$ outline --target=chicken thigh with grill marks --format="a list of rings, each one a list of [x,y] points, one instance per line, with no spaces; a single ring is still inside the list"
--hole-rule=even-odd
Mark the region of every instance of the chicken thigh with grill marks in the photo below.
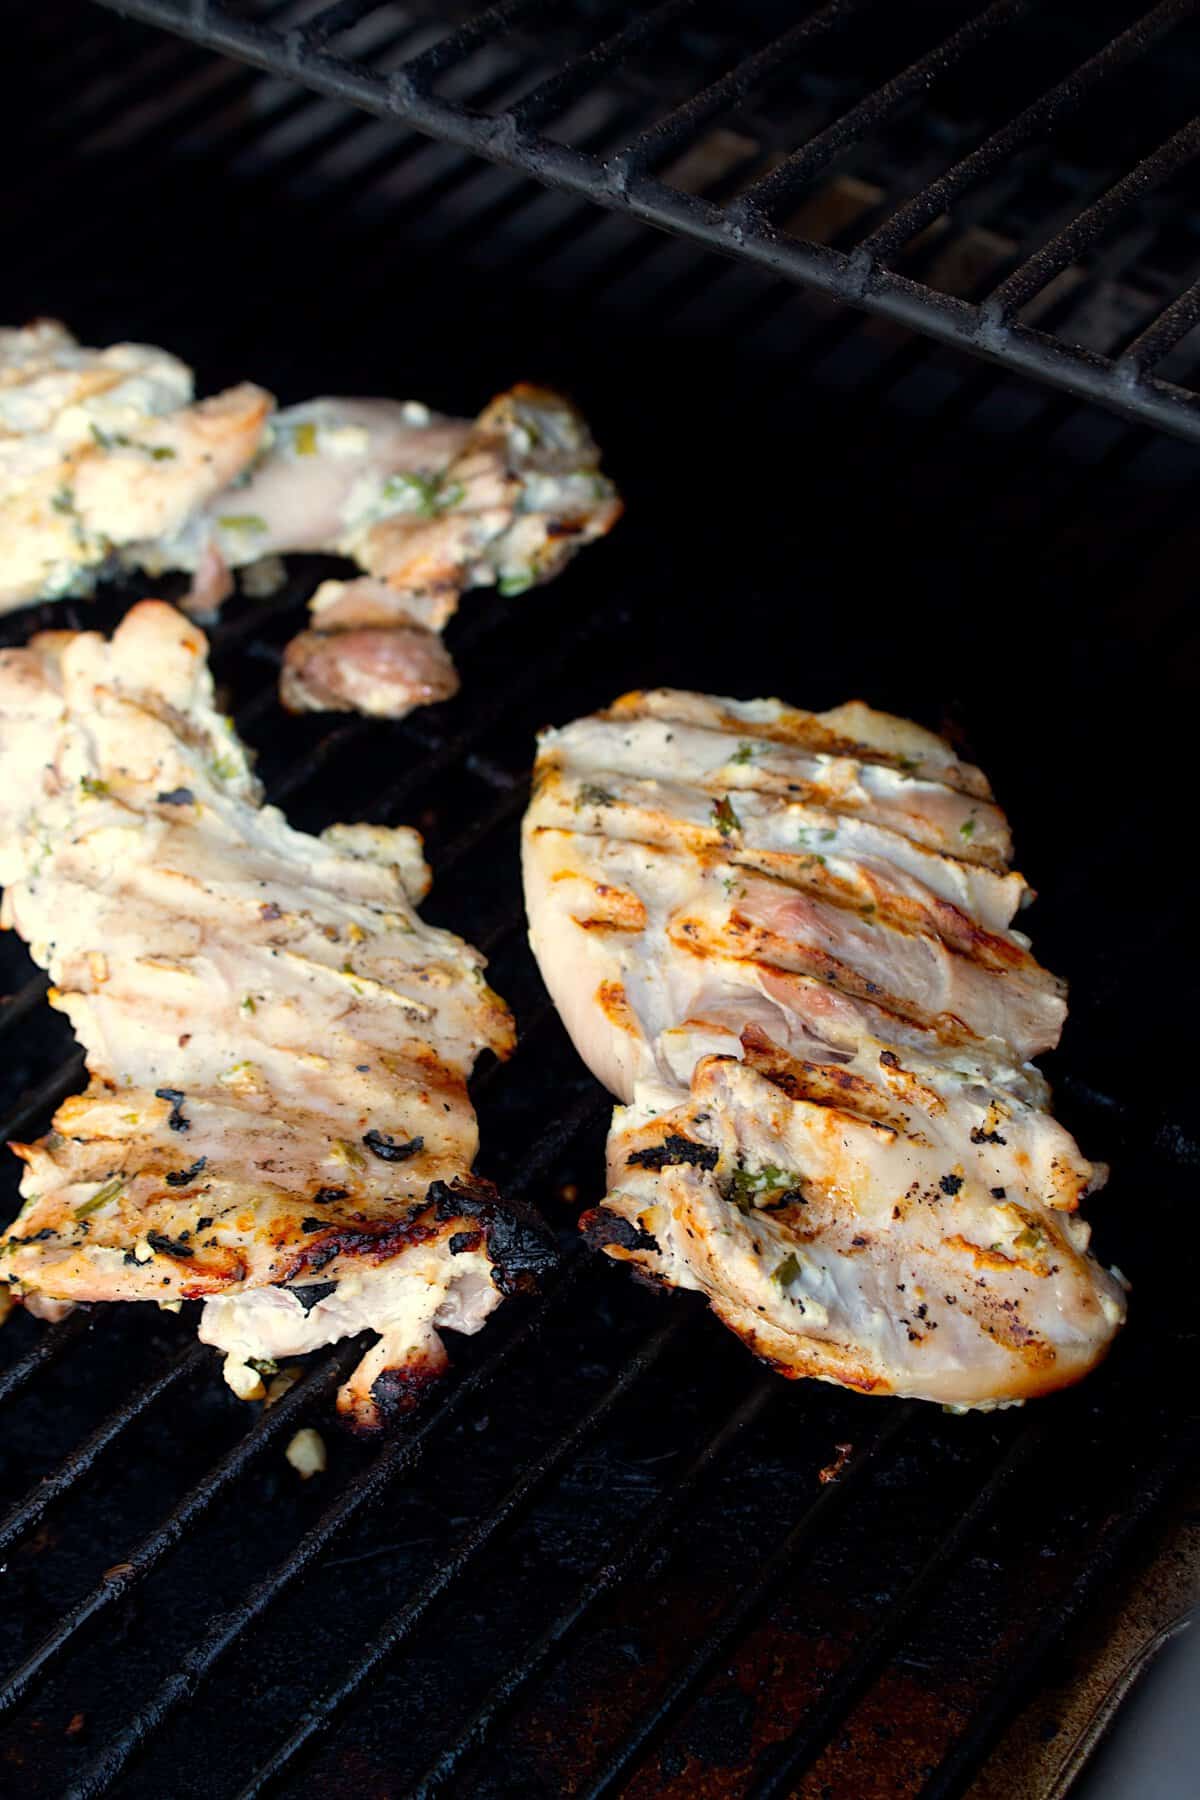
[[[226,1378],[246,1398],[262,1394],[261,1365],[369,1329],[380,1334],[338,1396],[352,1423],[369,1428],[445,1363],[440,1330],[476,1331],[503,1296],[527,1284],[544,1254],[540,1231],[471,1173],[478,1133],[465,1079],[483,1048],[504,1057],[514,1041],[510,1014],[485,983],[483,958],[453,934],[426,925],[414,909],[429,884],[418,835],[405,829],[333,825],[316,838],[296,831],[262,797],[231,724],[215,711],[203,635],[174,609],[150,600],[133,608],[114,635],[50,632],[0,656],[0,878],[5,885],[3,918],[52,977],[51,1003],[66,1013],[86,1049],[89,1088],[60,1106],[48,1137],[13,1148],[24,1163],[21,1213],[0,1241],[0,1274],[15,1299],[51,1318],[81,1301],[203,1299],[200,1337],[226,1351]]]
[[[608,1145],[608,1195],[584,1223],[595,1243],[653,1280],[702,1291],[719,1317],[780,1372],[972,1408],[1017,1401],[1073,1382],[1103,1356],[1125,1315],[1123,1282],[1094,1261],[1078,1203],[1106,1179],[1050,1114],[1047,1087],[1029,1059],[1056,1043],[1066,1011],[1063,985],[1039,966],[1012,920],[1029,891],[1010,865],[1009,831],[983,776],[929,732],[856,703],[815,715],[781,705],[661,691],[629,694],[606,711],[542,735],[522,848],[531,940],[545,980],[582,1057],[618,1098]]]

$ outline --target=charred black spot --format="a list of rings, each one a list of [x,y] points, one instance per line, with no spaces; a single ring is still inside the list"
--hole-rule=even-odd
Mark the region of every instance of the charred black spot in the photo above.
[[[374,1155],[390,1163],[400,1163],[408,1160],[420,1152],[424,1147],[424,1138],[419,1135],[406,1142],[398,1142],[391,1136],[373,1129],[364,1134],[362,1141]]]
[[[290,1289],[303,1308],[306,1315],[321,1301],[336,1290],[337,1283],[331,1281],[310,1284]]]
[[[333,1204],[348,1197],[349,1190],[338,1187],[321,1187],[311,1196],[312,1204]]]
[[[885,1051],[880,1054],[879,1062],[884,1066],[889,1068],[896,1069],[901,1066],[897,1055],[891,1051]]]
[[[580,1225],[589,1247],[602,1250],[611,1245],[630,1250],[647,1250],[657,1253],[661,1249],[656,1239],[640,1227],[603,1207],[599,1207],[581,1216]]]
[[[957,1195],[963,1186],[963,1177],[955,1174],[947,1174],[940,1178],[939,1186],[943,1194],[951,1197]]]
[[[437,1226],[422,1222],[414,1211],[403,1218],[375,1225],[357,1223],[337,1224],[310,1216],[301,1221],[301,1230],[323,1234],[319,1239],[297,1251],[281,1281],[294,1284],[305,1273],[316,1274],[337,1256],[359,1257],[368,1262],[378,1264],[400,1254],[407,1248],[437,1236]]]
[[[27,1236],[21,1236],[11,1235],[5,1240],[7,1244],[20,1246],[41,1242],[55,1237],[57,1233],[50,1227],[44,1227],[37,1232]]]
[[[970,1141],[977,1145],[989,1144],[1006,1145],[1006,1139],[995,1130],[985,1131],[980,1127],[974,1127],[970,1133]]]
[[[263,921],[271,922],[281,919],[283,915],[282,909],[274,902],[262,904],[259,909],[260,917]]]
[[[185,1186],[192,1182],[207,1165],[207,1160],[206,1156],[201,1156],[188,1168],[182,1170],[168,1172],[165,1178],[168,1185],[176,1188]]]
[[[172,1108],[168,1121],[170,1128],[176,1131],[185,1131],[190,1129],[190,1121],[184,1117],[181,1109],[186,1096],[182,1090],[164,1087],[155,1090],[155,1096],[170,1102]]]
[[[194,795],[191,789],[185,786],[181,786],[171,790],[158,793],[156,797],[157,803],[165,805],[184,805],[194,803]]]
[[[691,1139],[678,1134],[668,1134],[662,1144],[632,1152],[627,1159],[627,1166],[658,1170],[670,1165],[686,1164],[709,1170],[715,1168],[719,1154],[716,1148],[702,1145]]]
[[[437,1218],[442,1221],[464,1215],[477,1219],[486,1240],[493,1284],[506,1296],[535,1291],[539,1277],[557,1260],[551,1235],[538,1214],[523,1202],[502,1200],[492,1184],[474,1175],[456,1178],[452,1183],[433,1182],[426,1198],[433,1203]]]
[[[370,1397],[378,1411],[380,1424],[396,1414],[409,1412],[418,1405],[427,1387],[437,1378],[439,1371],[424,1364],[413,1364],[398,1368],[385,1369],[376,1378],[370,1390]],[[373,1428],[367,1420],[359,1418],[354,1421],[355,1430],[369,1430]]]
[[[174,1240],[162,1234],[149,1230],[146,1235],[147,1241],[155,1252],[178,1258],[191,1258],[194,1253],[193,1249],[179,1240]]]
[[[483,1241],[484,1237],[483,1231],[463,1231],[452,1234],[448,1240],[448,1247],[452,1255],[458,1255],[477,1249]]]
[[[998,1186],[990,1189],[991,1197],[997,1200],[1002,1200],[1006,1198],[1006,1189],[1002,1186]]]
[[[215,1222],[211,1216],[205,1216],[197,1219],[195,1230],[198,1232],[207,1229]]]

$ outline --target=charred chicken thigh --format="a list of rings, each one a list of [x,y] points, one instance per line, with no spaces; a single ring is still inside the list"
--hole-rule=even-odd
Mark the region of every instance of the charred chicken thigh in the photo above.
[[[203,635],[174,609],[150,600],[133,608],[109,642],[96,633],[48,633],[0,656],[0,878],[5,884],[3,924],[18,931],[52,979],[51,1003],[67,1014],[87,1053],[88,1089],[60,1106],[48,1137],[14,1149],[24,1162],[21,1214],[0,1240],[0,1277],[29,1309],[53,1317],[81,1301],[203,1299],[200,1337],[226,1351],[226,1379],[247,1398],[262,1393],[259,1365],[369,1328],[380,1334],[338,1397],[354,1424],[369,1427],[444,1363],[441,1329],[475,1332],[504,1295],[523,1285],[541,1255],[540,1237],[471,1172],[478,1132],[465,1081],[482,1048],[506,1056],[514,1039],[509,1012],[485,984],[482,957],[454,935],[425,925],[415,910],[429,883],[418,836],[409,830],[335,824],[315,838],[294,830],[262,796],[231,723],[215,711]]]
[[[530,935],[545,981],[583,1058],[618,1098],[608,1144],[608,1194],[584,1226],[606,1253],[660,1283],[702,1291],[719,1317],[780,1372],[972,1408],[1020,1400],[1077,1380],[1104,1354],[1125,1315],[1123,1283],[1093,1260],[1078,1203],[1105,1180],[1051,1115],[1046,1084],[1028,1059],[1056,1043],[1066,1010],[1062,984],[1039,966],[1012,920],[1029,891],[1011,867],[1008,829],[983,776],[929,732],[856,703],[815,715],[781,705],[661,691],[629,694],[606,711],[542,735],[522,847]]]

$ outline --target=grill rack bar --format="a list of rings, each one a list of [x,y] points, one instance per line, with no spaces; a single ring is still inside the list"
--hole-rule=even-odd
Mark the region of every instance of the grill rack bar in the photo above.
[[[1073,1586],[1045,1616],[1018,1667],[1008,1669],[985,1695],[968,1726],[944,1757],[922,1790],[920,1800],[956,1800],[963,1790],[963,1783],[997,1739],[1013,1707],[1030,1688],[1064,1634],[1088,1600],[1111,1573],[1137,1531],[1147,1522],[1173,1474],[1200,1450],[1200,1435],[1192,1428],[1154,1470],[1148,1480],[1143,1476],[1128,1507],[1113,1509],[1101,1541]]]
[[[982,303],[986,315],[998,322],[1007,322],[1100,237],[1134,197],[1144,195],[1161,185],[1200,153],[1200,117],[1190,121],[1083,212],[1076,219],[1006,277]]]
[[[823,1487],[710,1631],[705,1635],[660,1697],[624,1735],[618,1750],[586,1789],[587,1800],[597,1800],[610,1793],[628,1776],[658,1733],[696,1691],[718,1658],[745,1635],[761,1606],[789,1575],[831,1512],[844,1506],[876,1460],[902,1439],[911,1426],[919,1407],[916,1402],[900,1403],[864,1447],[855,1453],[837,1480]]]
[[[0,1404],[6,1402],[39,1373],[70,1348],[89,1327],[91,1320],[84,1311],[77,1311],[41,1331],[29,1350],[0,1374]]]
[[[1001,1494],[1025,1469],[1048,1434],[1048,1427],[1038,1420],[1016,1438],[960,1517],[896,1602],[891,1605],[874,1630],[838,1670],[808,1716],[769,1753],[769,1765],[752,1788],[747,1800],[784,1800],[797,1774],[812,1762],[890,1652],[902,1640],[910,1623],[985,1521]],[[597,1800],[602,1789],[598,1783],[589,1793],[588,1800]],[[720,1655],[719,1646],[714,1646],[712,1656]]]
[[[906,203],[849,253],[787,236],[770,224],[754,201],[755,189],[728,208],[698,199],[637,171],[669,143],[678,150],[745,87],[745,76],[732,69],[718,103],[702,94],[650,134],[603,160],[523,127],[517,107],[486,114],[431,91],[431,79],[540,10],[531,0],[510,0],[477,16],[388,75],[333,54],[300,26],[284,33],[229,10],[217,0],[98,0],[121,13],[161,27],[383,117],[399,120],[435,137],[599,204],[915,329],[936,341],[962,347],[1136,420],[1145,420],[1194,441],[1200,440],[1200,395],[1150,372],[1176,341],[1144,333],[1136,360],[1101,355],[922,284],[887,266],[885,260],[980,177],[993,173],[1022,146],[1061,121],[1107,78],[1145,52],[1196,10],[1196,0],[1161,0],[1020,114]],[[1020,3],[997,0],[960,29],[969,35],[1016,18]],[[885,117],[893,103],[887,83],[856,109],[859,125]],[[758,199],[782,198],[788,180],[777,170],[758,183]],[[820,147],[801,146],[790,159],[793,171],[824,164]],[[929,86],[910,69],[897,79],[906,94]],[[936,75],[946,43],[913,66]],[[559,70],[567,90],[575,91],[578,55]],[[833,125],[837,144],[859,140],[843,119]],[[797,45],[786,33],[775,44],[787,58]],[[841,12],[831,19],[819,14],[822,29],[844,22]]]
[[[353,1343],[342,1345],[305,1375],[272,1409],[263,1412],[250,1429],[169,1512],[94,1588],[66,1611],[26,1659],[0,1683],[0,1715],[9,1711],[25,1697],[41,1674],[84,1627],[127,1594],[181,1540],[190,1526],[243,1474],[249,1463],[291,1426],[306,1403],[327,1399],[358,1358]]]
[[[307,1400],[324,1401],[359,1359],[362,1347],[352,1339],[339,1344],[272,1408],[263,1412],[250,1429],[118,1566],[121,1575],[105,1579],[66,1613],[26,1660],[0,1683],[0,1715],[21,1701],[35,1680],[81,1628],[154,1567],[196,1519],[293,1420]],[[355,1502],[330,1525],[328,1512],[313,1530],[326,1532],[322,1543],[400,1468],[394,1459],[459,1410],[466,1396],[495,1378],[516,1348],[538,1325],[546,1307],[557,1300],[589,1267],[583,1244],[563,1262],[554,1285],[546,1289],[539,1307],[435,1408],[424,1415],[415,1435],[395,1438],[363,1473]],[[508,1184],[508,1192],[515,1195],[531,1184],[567,1143],[596,1116],[601,1104],[597,1094],[588,1093],[551,1128],[524,1164],[519,1179]],[[274,1585],[258,1584],[257,1611],[246,1616],[246,1624],[292,1579],[285,1566],[274,1575]],[[314,1540],[312,1554],[320,1547]]]
[[[49,1507],[89,1473],[102,1453],[158,1400],[212,1359],[210,1349],[197,1341],[187,1346],[167,1367],[132,1391],[58,1467],[41,1479],[25,1498],[14,1505],[0,1520],[0,1556],[38,1524]]]
[[[773,218],[828,166],[836,154],[888,120],[908,102],[927,89],[934,78],[952,66],[1006,25],[1028,12],[1032,0],[992,0],[983,11],[967,21],[948,38],[932,47],[903,71],[845,113],[748,188],[729,211],[740,223],[758,225]]]
[[[337,1684],[306,1706],[298,1725],[253,1775],[236,1800],[252,1800],[274,1780],[353,1697],[379,1665],[403,1643],[452,1584],[466,1574],[473,1560],[562,1466],[589,1433],[660,1359],[664,1352],[695,1324],[694,1314],[681,1312],[637,1349],[597,1400],[555,1439],[554,1443],[524,1470],[502,1499],[475,1525],[464,1534],[457,1547],[408,1601],[385,1622],[366,1652]]]
[[[216,1616],[171,1676],[108,1743],[68,1791],[69,1800],[88,1800],[110,1788],[133,1755],[179,1704],[192,1696],[197,1685],[255,1621],[315,1562],[339,1531],[365,1507],[378,1500],[394,1481],[417,1465],[434,1436],[456,1417],[475,1394],[487,1391],[520,1349],[539,1330],[549,1306],[561,1300],[587,1270],[586,1253],[582,1250],[560,1269],[559,1279],[544,1295],[541,1303],[478,1367],[453,1386],[440,1403],[421,1414],[410,1432],[395,1435],[349,1484],[270,1574],[254,1585],[238,1603]]]
[[[599,1601],[639,1566],[681,1516],[700,1486],[736,1439],[759,1418],[776,1397],[775,1385],[769,1377],[757,1376],[745,1396],[695,1454],[665,1492],[642,1513],[643,1522],[625,1542],[618,1554],[599,1563],[572,1601],[539,1636],[523,1657],[500,1678],[468,1721],[409,1789],[408,1800],[432,1800],[443,1782],[451,1777],[466,1757],[484,1741],[498,1720],[528,1683],[546,1667],[563,1642]]]

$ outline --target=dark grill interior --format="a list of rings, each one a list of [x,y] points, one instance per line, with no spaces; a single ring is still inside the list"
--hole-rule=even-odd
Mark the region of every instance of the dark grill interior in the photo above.
[[[507,0],[472,15],[436,4],[407,9],[415,29],[397,42],[398,8],[365,0],[281,7],[268,0],[104,0],[117,10],[170,29],[720,251],[959,344],[1192,438],[1200,436],[1195,390],[1200,287],[1191,181],[1200,135],[1192,109],[1200,47],[1195,0],[1038,6],[1035,0],[935,0],[918,7],[889,6],[885,0],[838,0],[801,10],[770,0],[732,8],[703,0],[664,0],[645,8],[610,0]],[[1064,306],[1083,268],[1102,281],[1136,259],[1142,281],[1115,310],[1102,292],[1085,325],[1062,329]],[[948,253],[948,212],[968,238]]]
[[[425,831],[436,882],[426,913],[481,943],[523,1033],[517,1059],[478,1078],[484,1173],[534,1202],[560,1231],[564,1261],[539,1302],[506,1305],[476,1340],[450,1340],[455,1372],[382,1446],[353,1442],[332,1423],[332,1391],[354,1348],[312,1358],[304,1381],[270,1412],[237,1403],[186,1320],[124,1306],[46,1328],[18,1313],[2,1333],[0,1785],[30,1796],[307,1794],[948,1796],[965,1792],[1013,1709],[1061,1660],[1063,1631],[1133,1558],[1162,1501],[1195,1469],[1195,1119],[1187,1046],[1196,1005],[1188,854],[1191,700],[1198,670],[1196,449],[856,313],[479,158],[70,0],[39,8],[0,75],[6,320],[62,315],[86,342],[147,337],[193,361],[204,389],[251,374],[289,401],[322,391],[409,394],[467,413],[517,375],[564,384],[590,416],[629,504],[624,524],[552,586],[511,602],[476,596],[449,629],[463,693],[398,725],[283,717],[274,696],[277,662],[319,569],[309,562],[272,602],[236,601],[213,634],[215,667],[273,798],[310,829],[342,817],[412,822]],[[515,846],[534,729],[658,681],[828,705],[854,693],[947,730],[985,765],[1014,821],[1021,862],[1044,890],[1030,922],[1041,958],[1074,981],[1073,1017],[1051,1070],[1064,1119],[1115,1177],[1091,1209],[1100,1250],[1135,1282],[1130,1325],[1108,1365],[1078,1390],[1026,1410],[965,1418],[773,1379],[687,1298],[650,1296],[580,1246],[573,1219],[600,1191],[607,1101],[573,1056],[524,946]],[[5,1136],[36,1135],[81,1068],[20,944],[0,941]],[[1183,188],[1111,257],[1090,257],[1054,305],[1056,333],[1160,303],[1163,245],[1185,283],[1191,215]],[[596,95],[572,142],[597,155],[691,92],[696,40],[670,28]],[[1097,163],[1098,134],[1079,140],[1077,172],[1100,194],[1167,125],[1157,76],[1188,78],[1184,54],[1162,62]],[[518,37],[447,72],[457,103],[483,115],[545,75]],[[1060,194],[1050,153],[1013,167],[1004,202],[1017,263],[1041,244]],[[854,39],[801,92],[834,111],[902,62],[888,33]],[[427,10],[332,8],[378,68],[431,41]],[[887,140],[897,179],[920,188],[941,115],[923,112]],[[133,594],[4,620],[6,644],[42,624],[111,625]],[[329,1470],[301,1485],[282,1450],[301,1422],[324,1431]],[[1026,18],[1075,56],[1084,9],[1052,8]],[[976,256],[976,213],[946,224],[940,256]],[[289,31],[309,7],[240,8],[238,19]],[[614,9],[578,7],[563,30],[599,34]],[[532,31],[533,7],[493,10]]]

